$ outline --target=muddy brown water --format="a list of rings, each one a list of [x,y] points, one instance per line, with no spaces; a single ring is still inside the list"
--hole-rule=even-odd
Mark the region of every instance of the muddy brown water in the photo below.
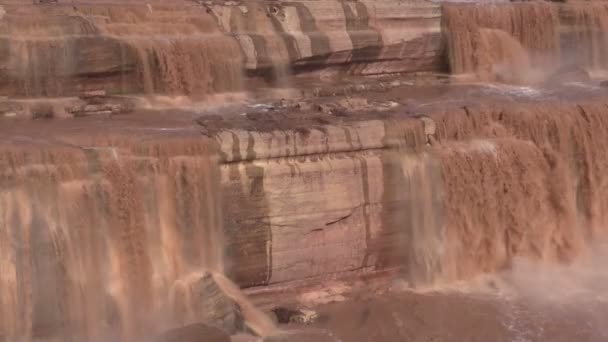
[[[173,305],[165,294],[199,267],[222,271],[221,244],[222,238],[217,174],[214,158],[196,120],[201,115],[184,110],[171,113],[149,111],[106,119],[60,120],[4,120],[1,130],[4,191],[0,194],[3,271],[0,275],[2,326],[5,339],[30,334],[34,341],[64,334],[90,340],[107,330],[117,332],[123,340],[141,340],[151,327],[182,323],[165,316]],[[603,144],[606,117],[601,108],[606,92],[594,82],[557,89],[497,85],[407,86],[369,96],[370,102],[399,100],[400,106],[384,114],[370,108],[360,108],[356,115],[330,119],[338,121],[414,115],[421,111],[436,120],[438,141],[445,141],[438,154],[442,159],[444,189],[452,206],[446,206],[451,230],[445,260],[427,250],[413,257],[436,258],[441,265],[435,279],[446,282],[508,267],[512,256],[524,255],[550,262],[569,262],[585,248],[583,240],[600,232],[603,213],[602,171],[606,156],[591,147]],[[602,262],[596,262],[585,275],[569,270],[559,270],[530,284],[525,282],[548,267],[526,269],[492,285],[453,290],[440,287],[424,291],[386,292],[373,297],[358,296],[346,301],[313,307],[322,315],[317,326],[331,329],[345,341],[383,340],[388,341],[600,341],[605,338],[606,304]],[[552,175],[546,159],[527,143],[513,144],[509,137],[517,136],[541,143],[550,118],[563,124],[547,142],[567,161],[572,147],[585,147],[574,154],[586,172],[570,174],[568,168]],[[573,302],[541,298],[570,286],[569,279],[575,280]],[[448,141],[467,138],[491,140],[490,145],[464,146]],[[244,117],[233,107],[224,113],[235,118],[224,122],[237,127]],[[578,217],[595,226],[575,228],[559,224]],[[575,178],[583,192],[571,193],[559,184]],[[521,237],[526,230],[546,237],[541,239]],[[481,154],[474,160],[468,157],[471,148]],[[493,189],[497,192],[485,194],[474,189]],[[577,197],[580,216],[573,216]],[[555,204],[543,200],[555,193]],[[508,192],[503,192],[502,182],[507,182]],[[572,271],[570,278],[557,277]],[[275,121],[278,129],[287,123]],[[485,170],[478,178],[474,170]],[[501,122],[502,128],[496,128],[492,123]],[[496,208],[509,202],[512,207]],[[492,188],[484,181],[500,185]]]
[[[608,269],[603,264],[608,251],[608,245],[599,245],[570,265],[545,264],[525,258],[517,259],[511,269],[493,274],[480,276],[470,280],[413,289],[405,289],[399,278],[387,277],[380,282],[390,280],[389,285],[378,286],[377,280],[369,279],[361,286],[342,296],[328,296],[319,300],[325,304],[311,305],[318,315],[313,325],[318,328],[327,329],[344,341],[479,341],[530,342],[553,341],[561,342],[580,341],[605,341],[608,337],[606,325],[608,321]],[[287,324],[288,328],[301,328],[299,324]]]
[[[552,70],[535,73],[544,62],[555,68],[572,59],[590,69],[605,67],[607,6],[574,4],[563,10],[542,2],[514,5],[457,5],[444,7],[449,62],[453,73],[472,74],[478,83],[460,84],[453,79],[421,85],[409,79],[400,86],[345,96],[331,94],[302,100],[304,106],[282,107],[273,103],[240,103],[197,110],[197,103],[137,111],[131,115],[77,120],[0,120],[0,341],[146,341],[162,331],[198,318],[176,315],[174,298],[189,298],[188,283],[201,269],[223,274],[225,263],[218,156],[208,135],[221,130],[235,128],[265,132],[300,129],[359,120],[412,118],[417,123],[403,129],[415,139],[396,151],[403,154],[424,149],[424,156],[401,156],[397,163],[421,204],[411,214],[415,243],[400,245],[398,238],[391,246],[410,268],[391,281],[383,291],[361,291],[309,306],[320,315],[314,326],[329,329],[344,341],[608,341],[608,282],[605,247],[596,245],[605,238],[608,219],[608,123],[606,90],[596,80],[584,79],[540,86]],[[106,32],[135,46],[140,92],[195,95],[243,88],[242,60],[235,44],[215,39],[212,18],[203,14],[196,29],[178,26],[172,40],[138,38],[159,28],[140,22],[123,26],[120,20],[99,26]],[[49,70],[42,57],[50,42],[11,42],[13,67],[25,76],[25,95],[52,95],[54,77],[74,67],[69,59]],[[217,276],[262,331],[275,329],[229,280]],[[567,55],[559,42],[558,15],[575,27],[580,55]],[[115,9],[114,17],[137,19],[136,13]],[[74,48],[68,41],[54,47],[57,55]],[[335,88],[359,83],[360,79],[346,79]],[[419,129],[432,121],[432,133]],[[279,300],[269,293],[266,303]]]
[[[402,294],[383,295],[371,299],[332,304],[319,308],[322,322],[315,324],[333,332],[344,341],[469,341],[526,342],[555,341],[559,342],[582,341],[605,341],[608,337],[605,325],[608,315],[605,303],[597,302],[591,298],[574,304],[537,305],[522,299],[506,299],[489,296],[480,296],[455,293],[441,293],[423,294],[410,293]]]

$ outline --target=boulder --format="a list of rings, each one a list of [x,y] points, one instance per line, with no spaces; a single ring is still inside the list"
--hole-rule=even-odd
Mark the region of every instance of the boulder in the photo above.
[[[174,287],[174,308],[178,321],[184,322],[191,321],[198,321],[203,322],[207,325],[219,328],[231,334],[235,333],[242,330],[244,326],[243,318],[240,312],[239,305],[220,288],[213,277],[212,273],[206,272],[202,274],[194,276],[182,280]]]
[[[134,110],[135,104],[130,100],[126,98],[116,97],[91,96],[86,98],[82,97],[80,98],[85,101],[66,109],[75,117],[79,117],[101,115],[109,116],[113,115],[130,113]]]

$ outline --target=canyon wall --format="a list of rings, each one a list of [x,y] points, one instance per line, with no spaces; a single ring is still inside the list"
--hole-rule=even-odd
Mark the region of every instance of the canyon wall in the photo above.
[[[537,69],[554,69],[568,63],[595,69],[604,68],[608,10],[604,4],[554,3],[535,2],[484,4],[442,4],[416,0],[408,1],[212,1],[200,2],[181,0],[169,4],[158,1],[129,1],[122,4],[84,2],[34,5],[4,1],[0,13],[0,95],[15,97],[70,96],[93,90],[104,90],[109,94],[187,95],[196,98],[215,93],[248,91],[260,85],[256,80],[263,79],[271,84],[291,74],[318,77],[345,75],[372,75],[394,73],[450,70],[454,73],[476,73],[483,80],[495,80],[493,66],[499,65],[501,75],[522,74],[505,81],[520,83]]]
[[[355,112],[338,117],[306,113],[228,118],[201,117],[197,124],[207,138],[196,133],[183,137],[118,135],[64,136],[50,144],[20,139],[4,141],[1,157],[0,228],[1,267],[0,280],[0,340],[68,338],[90,340],[148,338],[174,326],[205,320],[233,330],[239,307],[247,309],[235,287],[218,274],[224,274],[243,288],[355,275],[398,274],[413,287],[433,285],[507,268],[516,257],[524,256],[548,262],[569,262],[606,235],[608,141],[607,101],[603,98],[577,101],[474,102],[430,108],[425,116],[412,116],[402,107],[384,115]],[[267,323],[261,318],[262,332]]]
[[[227,273],[244,287],[257,286],[309,278],[400,269],[411,284],[428,285],[436,282],[467,278],[485,272],[493,272],[508,266],[515,256],[526,256],[552,262],[567,262],[583,251],[585,246],[605,236],[605,188],[607,180],[602,171],[608,162],[603,151],[607,123],[605,100],[577,103],[550,102],[536,103],[468,104],[462,107],[453,106],[432,112],[423,120],[400,115],[388,119],[358,120],[320,124],[302,123],[300,127],[284,127],[278,119],[270,131],[257,119],[246,128],[232,127],[213,134],[220,147],[222,181],[228,257]]]
[[[104,89],[111,94],[157,94],[203,96],[211,93],[241,91],[247,78],[259,76],[269,80],[294,72],[298,73],[335,66],[342,72],[357,74],[435,70],[441,67],[439,23],[439,6],[425,2],[377,1],[357,2],[318,1],[277,2],[273,1],[223,1],[198,3],[182,0],[169,4],[157,1],[128,1],[121,5],[90,2],[26,5],[8,1],[0,2],[0,61],[2,76],[0,94],[21,97],[78,95],[84,91]]]
[[[280,127],[267,131],[232,129],[217,134],[222,159],[222,183],[227,202],[225,209],[225,226],[228,244],[229,275],[243,286],[265,285],[299,279],[358,271],[366,271],[397,265],[400,261],[394,253],[399,254],[399,227],[393,225],[390,212],[403,210],[397,205],[390,208],[387,204],[412,195],[406,190],[393,193],[384,190],[397,188],[404,181],[385,176],[386,172],[397,172],[399,158],[389,158],[388,148],[400,140],[392,138],[393,123],[376,120],[330,125],[281,129],[280,120],[272,119]],[[417,145],[424,141],[422,131],[419,136],[412,136],[412,144]],[[420,170],[408,170],[414,178],[424,177]],[[424,166],[424,157],[418,163]]]
[[[231,6],[219,4],[210,7],[224,31],[237,39],[246,57],[244,66],[251,73],[287,65],[292,67],[296,73],[310,70],[339,66],[351,74],[380,74],[390,72],[400,72],[434,70],[441,67],[439,24],[440,9],[438,5],[422,1],[368,1],[346,2],[339,1],[253,2],[243,1]]]
[[[327,113],[299,108],[276,108],[266,113],[225,116],[202,115],[194,124],[188,113],[186,128],[160,125],[151,136],[135,134],[137,121],[95,120],[53,136],[52,124],[21,132],[1,126],[0,164],[0,341],[29,340],[146,340],[171,327],[205,320],[235,330],[235,314],[251,309],[224,274],[242,288],[359,274],[398,273],[412,286],[426,286],[504,269],[519,255],[552,262],[567,262],[606,236],[608,119],[605,95],[583,100],[569,93],[559,98],[476,98],[467,102],[463,96],[419,111],[398,102],[381,112],[378,108]],[[24,6],[4,1],[0,29],[1,91],[8,96],[63,96],[100,89],[115,93],[203,95],[244,89],[249,78],[262,76],[274,79],[289,73],[302,74],[325,70],[364,74],[441,69],[442,47],[438,5],[421,2],[377,1],[342,2],[326,1],[270,2],[245,1],[228,3],[181,2],[174,4],[80,5]],[[604,6],[559,5],[529,3],[483,8],[465,4],[444,7],[444,35],[453,72],[486,72],[488,64],[509,62],[534,67],[547,58],[584,60],[584,67],[601,68],[604,52]],[[575,45],[581,56],[566,56],[563,51]],[[169,120],[147,115],[142,122]]]

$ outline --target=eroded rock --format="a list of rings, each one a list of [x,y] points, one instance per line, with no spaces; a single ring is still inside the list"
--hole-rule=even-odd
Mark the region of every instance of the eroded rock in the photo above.
[[[241,91],[243,79],[295,73],[308,73],[315,69],[336,68],[339,73],[358,74],[375,74],[440,69],[441,65],[441,51],[439,5],[425,2],[405,3],[399,0],[347,3],[335,0],[286,2],[266,0],[262,1],[219,1],[173,2],[164,6],[152,6],[146,3],[104,4],[105,11],[99,11],[96,6],[81,4],[77,6],[55,1],[55,6],[23,6],[19,10],[9,5],[0,13],[0,17],[6,24],[0,28],[1,63],[5,66],[0,73],[0,91],[16,96],[77,96],[85,89],[103,89],[109,94],[126,94],[203,95],[228,91]]]
[[[175,315],[178,321],[198,321],[203,322],[207,325],[220,328],[229,333],[236,333],[244,328],[244,322],[238,304],[224,292],[216,282],[212,274],[208,272],[203,272],[205,273],[192,275],[185,279],[181,279],[174,285],[173,296]]]
[[[315,311],[307,309],[292,309],[284,307],[278,307],[273,310],[278,322],[282,324],[292,323],[309,324],[314,323],[318,319],[318,315]]]
[[[75,105],[67,107],[67,112],[71,113],[74,117],[97,116],[98,115],[109,116],[128,113],[132,112],[135,108],[134,102],[127,98],[117,97],[109,97],[99,94],[105,94],[105,92],[100,91],[95,93],[91,93],[81,96],[82,101]]]

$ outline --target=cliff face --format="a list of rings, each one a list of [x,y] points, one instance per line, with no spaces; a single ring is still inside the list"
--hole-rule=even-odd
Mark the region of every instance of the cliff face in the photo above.
[[[241,58],[237,43],[222,34],[213,18],[199,6],[184,4],[173,6],[158,4],[146,6],[145,2],[121,5],[95,4],[68,5],[6,5],[1,28],[3,38],[1,63],[5,74],[1,88],[6,95],[31,97],[42,96],[62,96],[78,94],[88,90],[104,90],[112,94],[130,93],[149,94],[175,94],[198,95],[240,89],[241,73]]]
[[[292,65],[296,72],[342,65],[350,73],[363,74],[432,70],[440,67],[439,6],[421,1],[406,2],[394,1],[367,1],[349,2],[333,1],[255,2],[241,1],[232,6],[216,5],[209,6],[224,30],[238,39],[246,59],[246,70],[251,71],[276,68],[278,64]]]
[[[275,333],[273,323],[249,304],[239,289],[358,275],[397,274],[411,286],[433,285],[504,269],[520,256],[548,262],[569,262],[593,244],[605,240],[608,205],[608,103],[604,89],[593,80],[533,88],[502,85],[415,84],[423,77],[389,86],[379,82],[373,92],[358,82],[343,92],[366,91],[361,98],[328,95],[295,103],[237,105],[210,112],[134,110],[132,115],[61,120],[0,120],[0,341],[31,340],[137,341],[150,339],[168,329],[201,321],[233,332],[242,314],[251,330],[263,336]],[[441,69],[444,38],[453,71],[493,76],[493,67],[506,61],[525,61],[527,66],[538,66],[545,57],[566,62],[565,47],[576,47],[580,55],[573,58],[589,69],[603,66],[606,6],[602,5],[504,4],[489,8],[460,4],[442,8],[444,33],[439,32],[439,6],[427,2],[375,1],[337,1],[149,2],[66,4],[32,6],[6,1],[0,14],[0,75],[0,92],[13,97],[62,96],[103,89],[84,99],[91,112],[113,112],[102,103],[113,94],[158,94],[198,96],[247,89],[249,80],[260,76],[274,81],[290,73],[319,76],[340,72],[361,75]]]
[[[305,112],[259,114],[219,119],[206,115],[184,126],[162,120],[143,130],[133,130],[132,120],[93,126],[96,134],[86,136],[87,126],[75,125],[82,134],[61,130],[41,139],[32,134],[35,130],[2,131],[0,213],[0,249],[3,271],[0,275],[1,312],[0,331],[9,340],[14,336],[43,340],[68,337],[94,341],[109,337],[146,338],[172,327],[202,320],[233,328],[238,307],[263,332],[272,328],[219,272],[245,288],[314,279],[395,272],[414,286],[431,285],[500,270],[520,256],[551,262],[569,262],[593,244],[606,238],[606,213],[607,121],[605,96],[591,99],[548,100],[541,104],[531,100],[468,102],[429,108],[426,116],[412,116],[404,106],[384,113],[359,111],[339,116]],[[212,314],[200,308],[203,299],[215,308]]]
[[[390,203],[410,195],[408,191],[393,194],[390,190],[401,185],[402,180],[386,175],[396,171],[393,159],[387,149],[398,140],[390,123],[379,119],[342,124],[313,126],[305,129],[280,129],[263,132],[234,129],[223,131],[217,136],[222,158],[222,182],[226,200],[225,225],[229,243],[232,276],[243,286],[264,285],[298,279],[357,271],[367,271],[390,266],[400,262],[391,255],[398,249],[399,228],[392,226],[390,211],[402,208],[390,208]],[[416,173],[418,167],[425,167],[425,158],[421,157],[418,165],[412,167],[412,177],[424,177]]]
[[[516,105],[504,102],[451,106],[416,119],[401,115],[381,119],[309,121],[286,125],[287,118],[266,121],[258,118],[245,125],[222,129],[214,136],[220,148],[225,225],[230,263],[226,270],[242,286],[257,286],[307,278],[357,272],[361,273],[400,269],[411,284],[425,284],[467,278],[483,272],[493,272],[507,266],[517,256],[560,262],[570,261],[590,243],[604,236],[602,199],[604,155],[590,146],[603,146],[605,111],[602,100],[562,103],[550,100],[541,105],[526,101]]]
[[[199,96],[212,93],[243,90],[243,80],[249,77],[277,78],[291,72],[303,72],[335,66],[344,71],[355,74],[373,74],[390,72],[435,70],[440,68],[439,7],[425,2],[376,1],[362,2],[314,1],[284,2],[268,1],[206,2],[200,5],[192,1],[178,1],[170,3],[132,1],[122,5],[89,3],[41,5],[34,6],[4,2],[0,25],[0,63],[3,77],[0,83],[0,92],[5,95],[30,97],[75,95],[83,91],[105,89],[108,93],[181,94]]]
[[[19,97],[69,96],[92,90],[103,90],[111,94],[148,94],[202,96],[217,93],[252,90],[248,81],[261,79],[284,86],[280,81],[290,75],[322,77],[341,75],[374,75],[392,73],[450,70],[455,73],[476,73],[483,79],[494,79],[493,74],[524,74],[514,79],[528,78],[537,71],[529,69],[575,63],[595,69],[604,67],[607,8],[603,4],[505,3],[489,7],[482,4],[440,4],[424,1],[247,1],[181,1],[169,4],[158,1],[129,1],[121,4],[90,2],[26,5],[8,1],[1,2],[0,33],[0,94]],[[491,70],[494,64],[500,64],[501,71]]]

